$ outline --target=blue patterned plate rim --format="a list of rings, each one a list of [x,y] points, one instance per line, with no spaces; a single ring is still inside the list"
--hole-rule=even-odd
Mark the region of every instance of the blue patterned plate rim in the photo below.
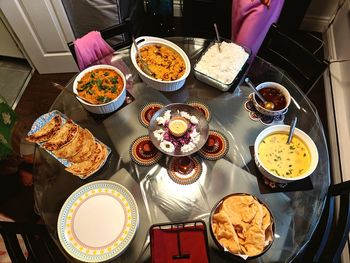
[[[28,131],[28,136],[38,131],[39,130],[53,118],[58,115],[62,118],[62,125],[66,123],[66,122],[69,118],[64,114],[57,110],[52,111],[42,115],[35,120],[29,132]],[[85,179],[100,169],[105,163],[109,156],[111,152],[111,150],[109,147],[99,140],[94,136],[94,139],[98,142],[106,147],[107,151],[107,155],[105,159],[97,169],[89,174],[84,176],[85,177],[80,177],[81,179]],[[50,151],[43,148],[46,152],[47,152],[66,167],[69,167],[72,163],[67,160],[56,156]],[[36,143],[42,148],[43,143]],[[76,124],[73,120],[71,121]]]

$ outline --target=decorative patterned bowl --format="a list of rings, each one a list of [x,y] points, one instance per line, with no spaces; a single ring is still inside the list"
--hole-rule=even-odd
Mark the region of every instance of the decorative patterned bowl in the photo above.
[[[186,67],[184,75],[180,78],[172,81],[168,81],[158,80],[146,74],[139,66],[136,61],[137,54],[136,49],[134,45],[131,46],[131,58],[132,62],[138,73],[141,79],[149,86],[155,89],[168,92],[175,91],[181,88],[185,83],[185,81],[189,74],[191,70],[191,65],[188,57],[184,51],[180,47],[173,43],[167,40],[160,38],[147,36],[143,36],[138,38],[135,40],[137,44],[139,49],[140,49],[144,46],[156,44],[164,45],[174,50],[181,56],[184,61]]]
[[[73,92],[78,95],[77,96],[78,101],[80,102],[85,109],[93,113],[100,114],[104,114],[112,112],[116,110],[124,103],[126,96],[126,80],[124,75],[120,70],[113,66],[107,65],[96,65],[87,68],[82,71],[78,75],[75,79],[73,85]],[[92,104],[87,102],[79,97],[77,89],[78,83],[83,76],[89,72],[90,72],[96,69],[110,69],[115,71],[122,78],[123,82],[123,88],[121,93],[113,100],[109,102],[102,104]]]
[[[286,104],[284,108],[279,110],[269,110],[265,108],[258,103],[256,99],[256,95],[254,92],[253,99],[253,103],[255,107],[258,111],[264,115],[271,116],[276,116],[281,115],[286,113],[291,101],[291,97],[289,92],[285,87],[278,83],[274,82],[264,82],[260,84],[255,88],[259,91],[264,88],[270,87],[276,89],[282,93],[285,98],[286,102]]]

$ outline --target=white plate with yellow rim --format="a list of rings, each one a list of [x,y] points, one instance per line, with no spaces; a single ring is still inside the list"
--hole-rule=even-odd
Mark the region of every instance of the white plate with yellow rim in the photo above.
[[[98,262],[105,261],[118,256],[128,247],[136,233],[139,222],[138,208],[135,200],[129,191],[123,186],[117,183],[110,181],[100,180],[83,185],[70,195],[62,207],[59,215],[57,227],[59,239],[66,252],[76,259],[87,262]]]

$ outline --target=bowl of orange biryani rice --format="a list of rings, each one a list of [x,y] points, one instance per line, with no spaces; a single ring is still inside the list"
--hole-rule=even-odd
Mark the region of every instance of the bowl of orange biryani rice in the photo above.
[[[275,228],[274,219],[269,208],[263,202],[253,195],[245,193],[233,193],[222,198],[213,208],[210,217],[210,230],[214,241],[220,250],[234,257],[238,257],[241,259],[249,259],[256,258],[264,254],[271,246],[274,240]]]
[[[146,36],[142,36],[135,40],[140,51],[142,59],[147,65],[150,72],[147,74],[144,68],[144,64],[142,64],[139,58],[134,43],[131,47],[131,60],[140,77],[148,86],[161,91],[175,91],[181,88],[185,83],[185,81],[189,74],[191,69],[191,65],[188,57],[184,51],[178,46],[172,42],[161,38]]]

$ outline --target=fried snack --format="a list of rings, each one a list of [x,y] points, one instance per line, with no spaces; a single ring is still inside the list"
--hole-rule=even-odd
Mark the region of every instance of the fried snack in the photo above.
[[[60,158],[64,158],[66,159],[75,155],[81,150],[85,142],[84,141],[84,131],[82,128],[78,127],[78,131],[76,136],[69,142],[64,146],[58,150],[54,151],[53,150],[53,154]]]
[[[85,161],[78,163],[74,163],[70,166],[66,168],[67,171],[72,173],[72,174],[84,177],[99,167],[106,157],[107,153],[107,150],[105,146],[97,142],[95,142],[93,152],[89,159]]]
[[[184,75],[186,67],[184,61],[180,55],[174,50],[164,45],[155,44],[153,45],[148,45],[141,48],[140,50],[143,61],[144,60],[156,79],[159,79],[163,81],[171,81],[176,80],[180,78]],[[137,55],[136,60],[141,69],[142,67],[141,62]]]
[[[241,246],[243,253],[241,253],[250,256],[254,256],[259,254],[264,250],[265,244],[265,231],[261,229],[261,226],[256,225],[252,225],[245,234],[245,240],[243,244]]]
[[[212,223],[213,231],[218,241],[225,247],[232,252],[236,254],[240,252],[240,246],[237,234],[236,234],[235,230],[232,225],[228,216],[225,211],[221,211],[213,216],[213,221]]]
[[[88,129],[84,129],[83,132],[83,142],[82,147],[79,152],[75,155],[69,158],[68,157],[68,161],[75,163],[77,163],[85,161],[89,159],[93,152],[93,151],[95,144],[94,145],[95,141],[94,138],[90,131]]]
[[[75,124],[70,120],[68,120],[58,131],[56,134],[42,145],[45,149],[52,151],[57,150],[61,148],[73,139],[78,133],[78,126]]]
[[[252,196],[248,195],[233,195],[224,199],[224,200],[213,216],[212,223],[212,229],[217,240],[226,248],[233,253],[250,256],[255,256],[260,254],[264,251],[265,247],[272,239],[272,220],[269,210]],[[227,235],[223,235],[223,233],[230,233]]]
[[[44,142],[48,140],[55,135],[62,125],[62,118],[58,115],[57,115],[53,118],[45,125],[38,131],[26,137],[26,140],[30,142],[41,143],[39,142]]]

